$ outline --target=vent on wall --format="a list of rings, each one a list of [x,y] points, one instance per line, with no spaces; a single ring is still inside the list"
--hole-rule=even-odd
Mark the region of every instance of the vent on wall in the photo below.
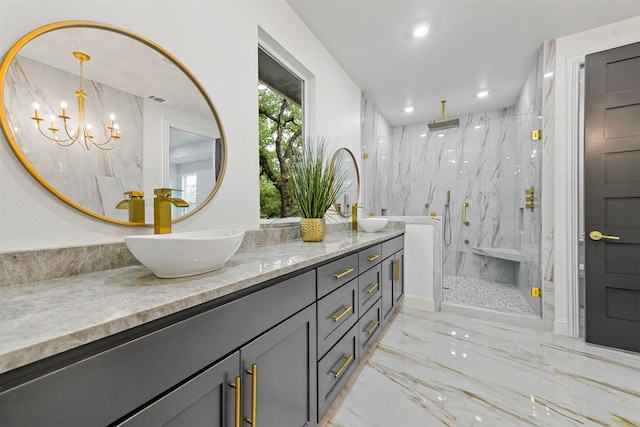
[[[147,99],[155,101],[160,103],[164,103],[169,102],[165,99],[151,94],[146,96]]]

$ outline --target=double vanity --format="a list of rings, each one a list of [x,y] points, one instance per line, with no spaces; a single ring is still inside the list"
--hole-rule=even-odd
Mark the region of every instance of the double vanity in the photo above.
[[[0,287],[3,304],[14,308],[1,312],[3,339],[0,345],[0,424],[4,426],[98,425],[147,426],[151,425],[290,426],[313,426],[320,422],[398,307],[403,297],[403,230],[384,230],[378,233],[335,232],[328,235],[323,243],[307,243],[295,240],[279,244],[240,249],[220,270],[189,277],[161,280],[141,265],[39,282]]]

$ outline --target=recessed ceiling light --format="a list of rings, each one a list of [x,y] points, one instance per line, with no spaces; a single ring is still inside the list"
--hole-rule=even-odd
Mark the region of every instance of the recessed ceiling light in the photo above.
[[[424,133],[419,135],[421,136],[419,137],[426,137],[426,134]]]
[[[555,74],[552,72],[548,72],[544,74],[544,78],[548,78],[553,76]]]
[[[473,129],[479,129],[483,126],[479,125],[477,125],[473,127],[475,128]]]
[[[408,106],[403,110],[407,113],[410,113],[414,111],[414,107],[412,106]]]
[[[477,97],[481,98],[485,97],[490,93],[487,91],[482,91],[477,94]]]
[[[413,30],[413,35],[414,37],[419,38],[423,37],[427,35],[429,31],[429,26],[426,24],[422,23],[417,25],[416,25]]]
[[[446,135],[444,134],[438,134],[438,137],[443,137]]]

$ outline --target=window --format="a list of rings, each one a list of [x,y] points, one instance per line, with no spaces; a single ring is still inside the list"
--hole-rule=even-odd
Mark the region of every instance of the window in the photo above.
[[[303,96],[304,81],[260,47],[258,51],[259,64],[258,99],[260,182],[260,213],[262,218],[288,217],[297,215],[290,196],[288,170],[288,162],[293,152],[300,149],[303,139]]]

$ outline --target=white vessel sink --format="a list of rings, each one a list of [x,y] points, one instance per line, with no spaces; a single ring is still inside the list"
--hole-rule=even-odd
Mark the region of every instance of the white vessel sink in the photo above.
[[[386,226],[388,222],[388,218],[372,217],[363,217],[358,219],[358,223],[362,229],[366,232],[376,232],[382,230]]]
[[[238,229],[217,229],[211,230],[165,234],[124,236],[124,240],[128,248],[138,261],[149,269],[159,278],[174,278],[195,275],[215,270],[221,268],[230,257],[237,251],[244,237],[244,230]]]

